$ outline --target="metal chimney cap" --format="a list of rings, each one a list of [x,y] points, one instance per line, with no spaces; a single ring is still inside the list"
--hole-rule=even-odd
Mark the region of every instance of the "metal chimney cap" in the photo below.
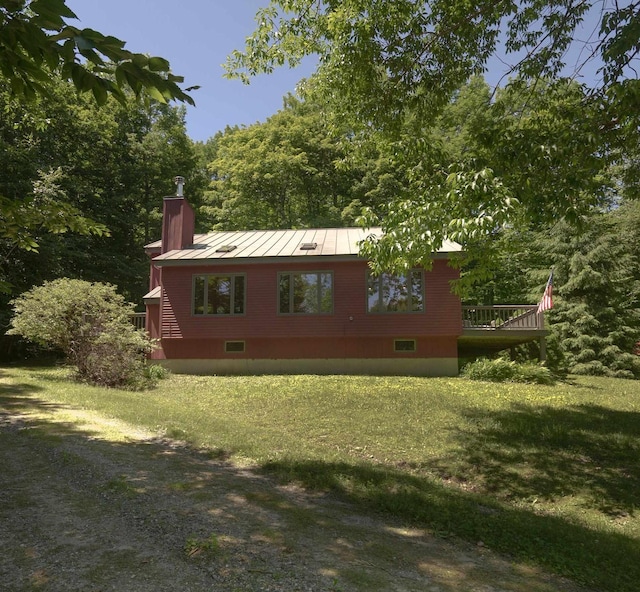
[[[185,181],[184,177],[180,176],[176,176],[174,179],[174,183],[175,183],[177,187],[176,192],[176,196],[181,197],[183,196],[183,189],[185,182]]]

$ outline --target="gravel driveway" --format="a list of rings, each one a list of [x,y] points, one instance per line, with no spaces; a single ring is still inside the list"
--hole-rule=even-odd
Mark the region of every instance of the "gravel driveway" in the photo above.
[[[362,515],[333,497],[280,486],[250,468],[243,468],[109,419],[91,416],[91,427],[83,426],[83,412],[50,408],[40,401],[35,412],[30,399],[9,393],[0,400],[0,591],[160,592],[165,591],[377,591],[578,592],[577,586],[498,557],[483,547],[438,539],[421,530],[406,528],[383,517]]]

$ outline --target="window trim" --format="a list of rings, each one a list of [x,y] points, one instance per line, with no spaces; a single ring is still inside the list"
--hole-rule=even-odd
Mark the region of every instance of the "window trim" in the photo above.
[[[385,315],[410,314],[414,315],[419,314],[424,314],[426,310],[425,281],[425,273],[423,268],[412,268],[407,270],[406,275],[410,277],[413,272],[419,272],[421,281],[422,310],[411,310],[411,292],[409,291],[409,310],[398,311],[380,310],[379,311],[371,310],[369,306],[369,281],[372,276],[378,278],[378,293],[380,293],[381,280],[383,276],[393,276],[397,277],[400,274],[385,272],[377,276],[369,270],[366,271],[365,284],[365,309],[367,314],[378,315]]]
[[[325,316],[334,314],[334,274],[333,270],[299,270],[295,271],[282,271],[277,273],[277,316],[311,316],[320,315]],[[295,312],[291,310],[293,306],[293,297],[294,282],[290,281],[289,292],[289,312],[281,312],[281,292],[280,287],[282,277],[287,276],[291,277],[297,275],[302,275],[302,274],[319,276],[323,274],[329,275],[331,279],[331,311],[305,312]],[[320,304],[322,300],[321,295],[322,284],[318,280],[318,303]]]
[[[229,354],[241,354],[246,352],[246,342],[243,340],[225,340],[224,345],[224,353]],[[230,344],[241,344],[242,348],[238,350],[228,349]]]
[[[219,273],[201,273],[193,274],[192,279],[191,302],[191,316],[199,318],[207,317],[208,318],[223,318],[235,316],[242,316],[246,315],[247,294],[247,280],[246,273]],[[208,307],[208,281],[210,277],[229,278],[231,283],[230,300],[231,305],[229,313],[209,313],[205,312]],[[235,277],[242,277],[244,280],[244,291],[242,305],[243,312],[239,313],[234,311],[235,292]],[[196,282],[198,278],[204,278],[203,310],[202,314],[196,313],[195,308]]]
[[[393,349],[394,353],[398,353],[402,354],[404,353],[408,354],[417,352],[417,340],[410,338],[396,338],[394,340]],[[413,349],[398,349],[398,343],[413,343]]]

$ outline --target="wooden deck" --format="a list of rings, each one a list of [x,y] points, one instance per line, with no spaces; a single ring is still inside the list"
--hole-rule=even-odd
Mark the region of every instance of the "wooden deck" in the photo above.
[[[544,315],[538,311],[537,305],[496,305],[492,306],[462,306],[463,324],[463,334],[458,338],[459,356],[467,356],[492,353],[513,347],[528,342],[543,340],[548,333],[544,326]]]

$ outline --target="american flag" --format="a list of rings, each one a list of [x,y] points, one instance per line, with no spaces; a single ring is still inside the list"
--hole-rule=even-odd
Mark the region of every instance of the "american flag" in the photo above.
[[[548,280],[542,297],[538,305],[538,309],[537,310],[539,313],[550,309],[553,307],[553,302],[552,298],[553,290],[553,271],[552,269]]]

